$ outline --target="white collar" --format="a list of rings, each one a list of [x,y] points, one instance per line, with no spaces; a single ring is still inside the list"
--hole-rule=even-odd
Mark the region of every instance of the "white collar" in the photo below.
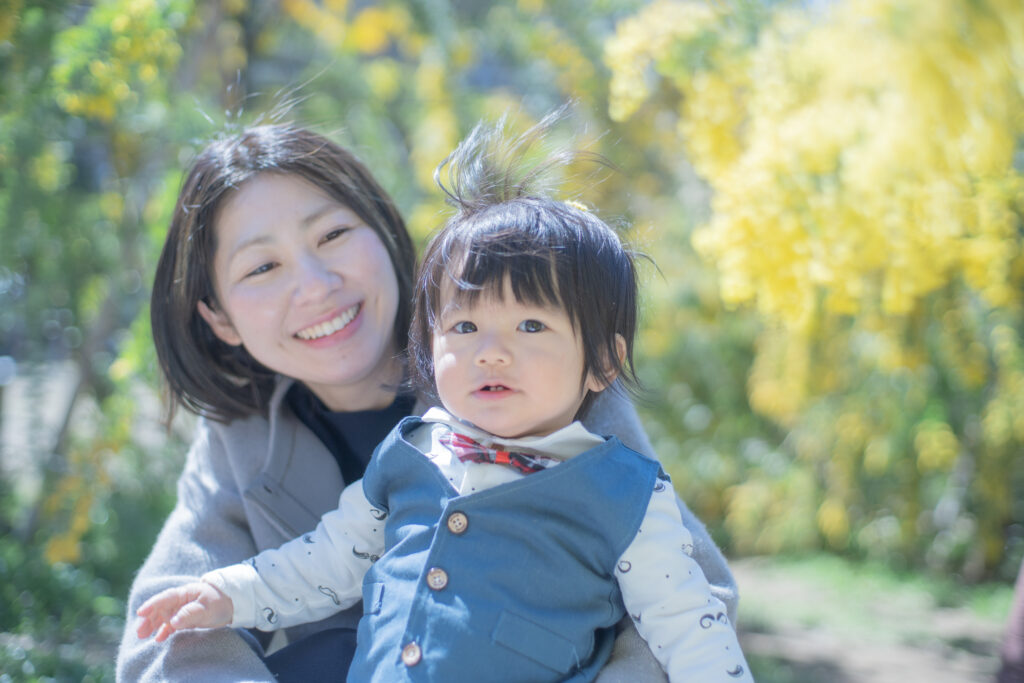
[[[440,407],[432,407],[420,418],[425,422],[444,424],[456,432],[463,434],[488,447],[493,447],[495,443],[504,446],[503,450],[527,451],[561,459],[571,458],[598,445],[605,443],[605,439],[588,431],[578,420],[550,434],[542,436],[530,436],[515,438],[505,438],[497,437],[468,423],[459,420]]]

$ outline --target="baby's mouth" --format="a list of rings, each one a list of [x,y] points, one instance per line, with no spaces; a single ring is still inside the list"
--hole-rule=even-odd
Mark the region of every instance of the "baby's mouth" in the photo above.
[[[334,318],[330,320],[309,327],[299,331],[294,336],[304,340],[315,340],[332,334],[342,329],[350,323],[359,313],[361,305],[357,303]]]

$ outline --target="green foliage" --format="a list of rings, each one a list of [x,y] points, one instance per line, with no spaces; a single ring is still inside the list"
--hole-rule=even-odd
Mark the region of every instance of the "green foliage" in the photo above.
[[[113,655],[125,622],[125,598],[135,571],[146,556],[160,522],[174,502],[173,488],[166,486],[180,465],[182,444],[177,442],[163,451],[134,448],[119,453],[120,465],[130,469],[131,479],[124,480],[110,495],[97,499],[87,512],[90,526],[80,540],[81,552],[75,563],[53,562],[47,556],[47,536],[62,529],[46,524],[28,545],[8,534],[0,538],[0,658],[0,670],[24,681],[113,681]]]
[[[47,677],[59,680],[113,680],[110,664],[88,653],[88,644],[107,641],[117,641],[122,623],[123,601],[110,596],[110,585],[86,569],[64,565],[50,565],[34,547],[25,547],[8,538],[0,541],[0,601],[5,608],[0,619],[0,630],[23,635],[0,641],[0,669],[25,681],[43,680]]]
[[[1020,505],[1024,483],[1012,463],[1024,436],[1020,410],[1024,392],[1022,279],[1024,258],[1021,151],[1024,133],[1018,113],[1024,98],[1020,3],[997,0],[889,0],[835,3],[702,3],[659,0],[619,24],[605,54],[612,71],[610,107],[616,118],[638,126],[670,121],[659,138],[666,155],[685,156],[693,165],[678,177],[697,175],[708,185],[710,212],[693,231],[693,245],[717,271],[716,307],[738,317],[757,316],[759,328],[743,364],[749,406],[733,403],[731,414],[755,413],[774,422],[779,435],[752,431],[750,437],[768,437],[767,459],[734,458],[744,447],[732,448],[735,478],[700,480],[720,504],[732,548],[743,553],[768,553],[817,547],[979,579],[993,575],[1010,578],[1020,565]],[[677,438],[687,434],[660,418]]]

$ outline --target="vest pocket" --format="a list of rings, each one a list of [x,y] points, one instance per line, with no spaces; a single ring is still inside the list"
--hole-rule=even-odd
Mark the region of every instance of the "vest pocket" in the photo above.
[[[374,582],[370,583],[364,583],[362,587],[363,605],[364,615],[371,615],[378,614],[381,609],[385,584],[381,582]]]
[[[492,641],[506,647],[554,671],[564,674],[572,670],[580,662],[575,647],[571,642],[558,634],[525,618],[503,610],[492,635]]]

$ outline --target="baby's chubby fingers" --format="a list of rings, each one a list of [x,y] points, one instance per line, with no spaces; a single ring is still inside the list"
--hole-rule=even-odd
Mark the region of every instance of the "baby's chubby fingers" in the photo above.
[[[203,589],[193,600],[182,606],[170,620],[170,624],[175,630],[194,628],[214,628],[228,625],[232,621],[233,613],[233,605],[229,597],[210,584],[203,584]]]
[[[142,619],[136,631],[139,638],[147,638],[155,632],[158,643],[166,640],[174,631],[184,629],[222,626],[230,623],[233,611],[230,599],[215,587],[203,582],[196,582],[182,586],[165,590],[147,600],[135,613]]]
[[[170,635],[174,633],[175,629],[168,624],[164,622],[159,628],[154,639],[158,642],[162,642],[166,640]]]
[[[147,638],[170,620],[183,603],[184,597],[183,588],[172,588],[164,591],[150,598],[139,607],[136,613],[142,619],[136,631],[139,638]]]
[[[160,624],[157,622],[147,617],[142,617],[136,631],[137,637],[144,640],[154,633]]]
[[[141,621],[136,631],[138,638],[145,639],[156,633],[155,641],[162,642],[174,632],[174,628],[165,620],[154,619],[149,617],[142,617]]]

